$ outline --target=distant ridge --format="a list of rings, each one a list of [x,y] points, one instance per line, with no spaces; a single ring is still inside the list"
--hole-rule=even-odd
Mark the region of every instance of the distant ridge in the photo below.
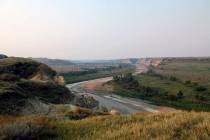
[[[139,60],[139,58],[129,58],[125,59],[119,59],[105,60],[84,60],[76,61],[78,60],[72,61],[72,62],[80,64],[88,63],[103,64],[111,63],[114,64],[136,64]]]
[[[55,59],[41,58],[30,58],[33,59],[35,61],[46,64],[46,65],[51,66],[64,66],[73,65],[73,63],[69,60]]]

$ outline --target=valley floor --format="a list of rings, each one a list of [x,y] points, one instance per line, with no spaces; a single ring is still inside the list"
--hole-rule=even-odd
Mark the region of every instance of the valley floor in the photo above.
[[[112,93],[111,87],[107,87],[107,85],[104,85],[104,84],[113,79],[110,77],[106,77],[108,78],[104,78],[93,80],[77,83],[71,84],[66,86],[76,95],[87,95],[92,97],[99,102],[99,106],[100,108],[104,108],[105,107],[108,111],[115,110],[116,110],[123,114],[129,114],[139,112],[171,112],[178,111],[172,108],[160,106],[151,105],[149,102],[143,100],[125,97],[118,96]]]

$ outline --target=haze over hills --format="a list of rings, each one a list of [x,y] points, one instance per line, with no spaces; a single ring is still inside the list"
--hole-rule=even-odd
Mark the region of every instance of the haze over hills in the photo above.
[[[44,63],[45,64],[49,66],[55,70],[60,73],[65,73],[77,71],[85,71],[91,69],[102,69],[112,67],[118,67],[121,65],[134,65],[138,63],[139,61],[139,59],[137,58],[125,59],[107,60],[69,60],[57,59],[39,58],[31,58],[34,60],[38,62]]]
[[[57,59],[39,58],[31,58],[34,60],[45,64],[59,71],[58,69],[60,68],[61,69],[62,67],[68,69],[68,67],[70,72],[71,70],[71,68],[77,70],[77,69],[80,70],[83,68],[93,67],[94,68],[106,66],[115,66],[121,64],[137,65],[141,64],[152,65],[158,65],[163,61],[178,60],[182,61],[199,60],[197,61],[204,60],[209,60],[210,58],[210,57],[149,57],[145,58],[134,58],[122,59],[104,60],[69,60]]]
[[[60,0],[0,0],[0,134],[0,140],[210,140],[210,0]]]
[[[100,63],[100,64],[104,63],[120,63],[131,64],[135,64],[139,59],[140,58],[135,58],[121,59],[105,60],[71,60],[57,59],[41,58],[32,58],[33,60],[46,64],[50,66],[61,65],[68,65],[77,64],[92,63],[97,63],[95,64]]]

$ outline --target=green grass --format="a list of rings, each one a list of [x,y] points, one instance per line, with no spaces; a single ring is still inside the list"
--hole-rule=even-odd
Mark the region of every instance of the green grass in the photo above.
[[[63,74],[64,77],[67,84],[69,84],[83,81],[96,79],[101,78],[108,77],[116,75],[123,73],[127,73],[132,72],[134,71],[134,67],[126,67],[124,68],[119,68],[111,70],[100,70],[93,73],[92,72],[88,73],[89,72],[82,74],[77,74],[71,73]]]
[[[199,62],[195,61],[187,62],[175,61],[173,61],[169,63],[166,63],[155,69],[156,72],[163,75],[167,76],[171,76],[172,75],[184,81],[189,80],[193,81],[198,82],[201,84],[208,85],[209,87],[210,83],[210,62]]]
[[[114,85],[114,89],[115,93],[123,96],[127,96],[135,98],[139,98],[148,100],[155,104],[168,106],[173,107],[180,109],[192,110],[201,111],[210,111],[210,90],[209,86],[210,78],[210,73],[208,70],[210,62],[202,62],[192,61],[188,62],[184,61],[169,61],[171,62],[166,62],[158,67],[152,67],[152,73],[138,75],[135,77],[138,81],[141,86],[147,87],[158,90],[158,94],[154,94],[149,96],[142,92],[138,88],[132,89],[126,89],[124,85],[117,83],[111,83]],[[177,99],[178,92],[183,92],[183,98]]]

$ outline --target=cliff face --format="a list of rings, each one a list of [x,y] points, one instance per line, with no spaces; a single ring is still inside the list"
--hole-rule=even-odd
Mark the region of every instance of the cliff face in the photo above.
[[[41,63],[36,62],[30,59],[10,57],[8,58],[0,59],[0,114],[15,114],[15,115],[19,114],[42,113],[47,112],[47,104],[51,103],[56,104],[65,103],[69,103],[73,99],[73,95],[70,92],[64,85],[65,84],[64,79],[58,76],[56,72],[46,65]]]
[[[139,63],[147,66],[153,66],[157,67],[158,66],[162,63],[163,59],[164,58],[144,58],[140,59]]]

